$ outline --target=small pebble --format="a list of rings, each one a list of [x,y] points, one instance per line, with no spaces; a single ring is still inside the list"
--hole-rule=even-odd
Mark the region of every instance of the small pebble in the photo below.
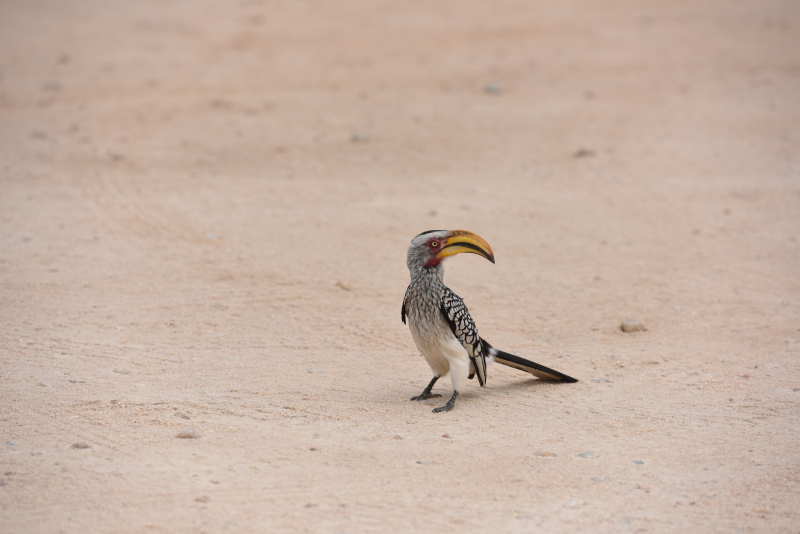
[[[586,158],[593,157],[595,156],[595,152],[589,149],[584,148],[580,148],[573,154],[574,158]]]
[[[37,386],[42,387],[49,387],[51,384],[48,382],[41,381],[43,382],[37,382]]]
[[[195,501],[205,503],[209,501],[209,497],[207,496],[201,496],[196,498],[195,497]]]
[[[16,444],[15,442],[8,440],[10,441],[6,441],[6,445],[11,446],[15,446]]]
[[[644,465],[644,462],[642,461],[637,460],[633,460],[633,463],[637,465]]]
[[[795,387],[794,386],[793,391],[798,392],[800,392],[800,387]]]
[[[597,455],[591,452],[586,451],[577,455],[577,457],[582,458],[592,459],[597,458]]]
[[[743,374],[741,377],[745,379],[747,379],[751,378],[751,375],[749,374]]]
[[[176,412],[174,415],[183,419],[190,420],[191,418],[190,416],[182,412]]]
[[[311,447],[310,446],[309,451],[317,451],[319,450],[315,447]]]
[[[193,429],[187,429],[178,433],[175,437],[182,439],[196,439],[200,437],[199,433]]]
[[[313,503],[309,503],[303,506],[306,508],[313,508],[318,506],[317,504]]]
[[[534,456],[543,457],[556,457],[557,455],[556,453],[545,451],[535,451],[537,452],[533,452]]]
[[[131,371],[125,368],[117,368],[113,369],[114,374],[115,373],[122,374],[128,375],[126,374],[131,374]]]
[[[117,404],[119,401],[116,399],[111,399],[110,402],[112,404]]]
[[[640,322],[634,319],[627,318],[622,321],[620,327],[622,331],[628,333],[646,330],[645,326]]]
[[[402,440],[403,438],[403,437],[399,435],[395,435],[393,438],[397,440]]]
[[[495,84],[489,84],[485,85],[483,90],[485,94],[490,95],[497,95],[501,93],[502,91],[501,87]]]
[[[219,480],[213,479],[210,480],[211,483],[217,485],[215,484],[219,484]]]
[[[73,449],[86,449],[90,448],[90,444],[89,446],[86,442],[77,442],[72,444],[70,448]]]
[[[353,133],[350,138],[351,142],[356,143],[365,143],[369,141],[369,136],[359,133]]]
[[[446,433],[441,436],[444,438],[451,438],[450,434],[448,433]]]
[[[430,462],[425,460],[417,460],[416,463],[422,465],[429,465]]]

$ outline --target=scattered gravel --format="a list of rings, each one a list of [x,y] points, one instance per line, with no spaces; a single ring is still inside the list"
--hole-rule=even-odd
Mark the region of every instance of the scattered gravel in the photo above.
[[[352,287],[345,283],[341,281],[338,281],[336,285],[341,289],[347,291],[351,291],[352,289]]]
[[[645,326],[640,322],[634,319],[626,318],[621,323],[620,327],[622,331],[628,333],[642,331],[646,330]]]

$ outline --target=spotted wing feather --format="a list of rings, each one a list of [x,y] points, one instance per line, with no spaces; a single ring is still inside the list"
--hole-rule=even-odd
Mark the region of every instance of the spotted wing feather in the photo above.
[[[486,380],[486,352],[479,336],[477,328],[463,300],[449,289],[445,288],[440,301],[440,308],[442,313],[453,333],[467,351],[481,386],[485,386]]]
[[[411,289],[411,285],[410,284],[405,293],[401,309],[401,319],[404,325],[406,323],[407,305]]]

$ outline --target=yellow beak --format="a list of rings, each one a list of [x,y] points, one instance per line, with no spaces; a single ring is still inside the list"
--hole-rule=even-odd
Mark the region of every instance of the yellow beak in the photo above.
[[[469,231],[455,230],[448,233],[442,241],[442,247],[440,251],[437,255],[437,258],[442,258],[460,253],[474,253],[480,255],[495,264],[493,252],[489,244],[483,238]]]

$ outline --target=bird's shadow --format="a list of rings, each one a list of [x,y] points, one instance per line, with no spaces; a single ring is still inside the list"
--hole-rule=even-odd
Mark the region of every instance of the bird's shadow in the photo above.
[[[486,388],[480,388],[488,390],[513,392],[527,390],[534,388],[541,391],[550,389],[551,387],[568,385],[569,383],[552,380],[546,380],[534,378],[528,379],[519,379],[498,384],[494,384],[490,381]],[[451,394],[446,391],[433,391],[439,393],[441,397],[426,399],[418,402],[434,405],[445,403]],[[468,388],[460,392],[459,399],[467,399],[480,397],[481,393],[478,388]]]
[[[515,380],[495,385],[488,383],[487,388],[499,391],[512,391],[527,390],[531,388],[543,389],[542,388],[548,389],[555,386],[565,386],[570,384],[570,383],[553,380],[546,380],[535,378],[529,378],[531,379]]]

